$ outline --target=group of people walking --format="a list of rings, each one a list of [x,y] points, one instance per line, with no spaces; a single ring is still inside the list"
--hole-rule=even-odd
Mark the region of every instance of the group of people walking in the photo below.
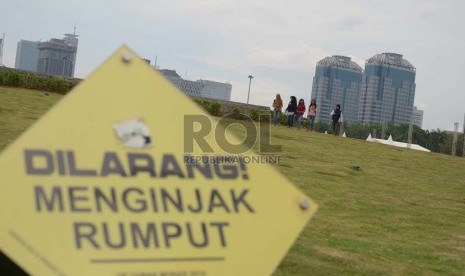
[[[287,122],[288,128],[292,127],[294,123],[294,117],[297,122],[297,128],[299,131],[302,127],[302,123],[306,109],[305,101],[301,99],[297,102],[296,96],[291,96],[289,104],[285,110],[287,117]],[[339,104],[337,104],[330,114],[332,122],[332,129],[334,135],[339,135],[340,125],[343,120],[341,108]],[[314,128],[314,123],[317,112],[317,105],[315,99],[311,99],[310,105],[308,106],[307,121],[307,131],[312,131]],[[275,125],[279,124],[280,119],[283,106],[283,102],[279,93],[273,101],[274,115],[274,119],[273,124]]]

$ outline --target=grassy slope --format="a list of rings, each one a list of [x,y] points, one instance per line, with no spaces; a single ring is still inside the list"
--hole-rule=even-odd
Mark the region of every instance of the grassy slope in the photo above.
[[[62,97],[62,95],[51,93],[47,93],[24,89],[0,87],[0,150],[15,139],[29,126],[50,108],[55,103]]]
[[[275,167],[320,204],[320,209],[277,270],[274,275],[296,275],[379,274],[383,275],[402,274],[444,274],[451,275],[465,273],[465,159],[430,153],[412,151],[346,138],[289,129],[280,126],[272,128],[272,143],[283,145],[284,162]],[[40,92],[0,87],[0,151],[54,103],[62,97],[54,94],[47,96]],[[232,126],[232,130],[240,136],[244,134],[242,127]],[[353,165],[360,166],[360,170],[351,169]]]
[[[432,153],[426,153],[371,143],[364,141],[296,130],[280,126],[272,128],[272,143],[283,145],[284,162],[275,167],[320,204],[319,210],[274,275],[293,275],[380,274],[384,275],[401,274],[463,274],[465,269],[465,159]],[[243,135],[242,127],[236,127],[235,132]],[[354,170],[351,166],[360,166],[360,171]]]

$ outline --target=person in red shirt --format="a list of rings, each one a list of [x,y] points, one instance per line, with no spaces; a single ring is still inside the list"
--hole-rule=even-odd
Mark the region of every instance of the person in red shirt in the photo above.
[[[306,110],[306,107],[303,99],[300,99],[297,106],[296,118],[297,120],[297,129],[300,130],[302,125],[303,116]]]

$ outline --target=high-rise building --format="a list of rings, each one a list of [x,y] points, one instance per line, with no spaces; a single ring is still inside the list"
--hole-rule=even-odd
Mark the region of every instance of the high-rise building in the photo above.
[[[194,81],[186,80],[180,77],[175,70],[161,69],[160,68],[159,72],[167,79],[176,86],[183,92],[187,95],[193,97],[202,97],[221,100],[229,101],[231,95],[232,85],[228,83],[224,83],[206,80],[200,80]]]
[[[360,99],[359,120],[363,123],[378,123],[387,122],[396,125],[404,123],[410,123],[413,107],[415,92],[415,80],[416,70],[414,66],[399,54],[393,53],[382,53],[374,56],[366,61],[364,74],[360,92]]]
[[[73,77],[74,75],[78,40],[76,34],[65,34],[64,39],[59,39],[53,38],[49,41],[38,43],[39,55],[37,68],[37,72],[51,75]]]
[[[24,40],[20,40],[17,44],[17,47],[15,63],[15,68],[18,69],[35,72],[37,69],[38,60],[39,56],[38,42]]]
[[[423,119],[424,111],[422,110],[417,109],[417,107],[415,106],[413,107],[412,118],[412,124],[417,126],[421,128],[422,128]]]
[[[358,118],[359,91],[362,79],[362,69],[359,65],[352,61],[350,57],[335,55],[323,59],[317,62],[315,74],[313,81],[311,97],[316,99],[317,105],[317,111],[316,120],[321,121],[330,122],[330,111],[335,108],[336,104],[340,104],[343,114],[344,120],[350,122],[356,122]]]

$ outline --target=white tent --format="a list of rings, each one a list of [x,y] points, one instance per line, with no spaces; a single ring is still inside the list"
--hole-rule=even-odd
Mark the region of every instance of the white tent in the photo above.
[[[342,137],[346,137],[346,133],[344,132],[342,136]]]
[[[405,148],[408,148],[408,144],[406,143],[394,141],[391,135],[389,137],[387,140],[381,139],[372,138],[371,133],[370,133],[366,140],[366,141],[373,142],[377,142],[383,144],[388,145]],[[428,152],[430,152],[431,151],[419,145],[415,144],[411,144],[410,147],[411,149],[423,151]]]
[[[390,135],[387,140],[387,143],[390,145],[394,145],[394,141],[393,140],[392,135]]]

